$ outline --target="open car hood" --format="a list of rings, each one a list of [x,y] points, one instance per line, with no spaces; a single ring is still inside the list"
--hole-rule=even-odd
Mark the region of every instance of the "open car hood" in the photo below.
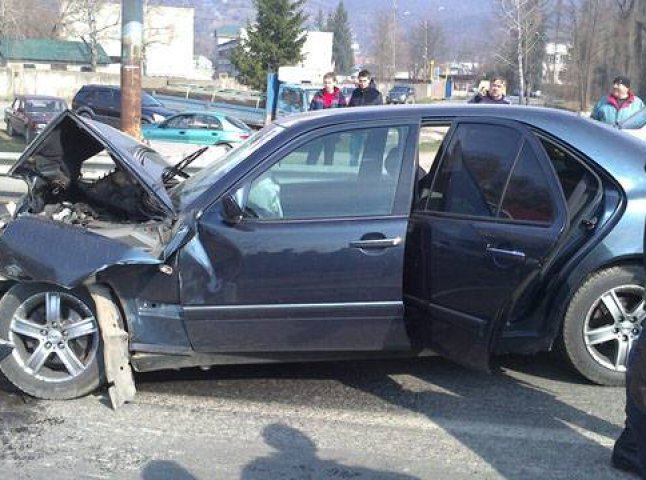
[[[8,173],[13,177],[24,178],[32,183],[36,176],[53,185],[68,185],[75,182],[80,176],[82,163],[105,150],[117,166],[130,175],[156,202],[161,209],[170,215],[174,213],[172,202],[163,184],[162,177],[165,170],[171,166],[154,150],[131,137],[107,125],[80,117],[70,110],[66,110],[51,122],[33,143],[29,145]]]

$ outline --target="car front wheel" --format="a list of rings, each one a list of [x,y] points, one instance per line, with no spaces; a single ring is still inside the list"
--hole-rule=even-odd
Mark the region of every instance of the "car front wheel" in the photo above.
[[[594,274],[580,286],[570,302],[564,320],[560,343],[560,347],[568,360],[577,371],[593,382],[604,385],[624,385],[625,375],[629,352],[646,323],[646,307],[644,299],[644,270],[636,266],[624,266],[604,269]]]
[[[83,291],[71,291],[49,285],[27,284],[17,284],[10,289],[0,301],[0,337],[9,340],[14,346],[13,352],[0,363],[0,369],[11,383],[24,392],[38,398],[59,400],[76,398],[88,394],[100,386],[103,380],[102,347],[100,333],[92,299]]]

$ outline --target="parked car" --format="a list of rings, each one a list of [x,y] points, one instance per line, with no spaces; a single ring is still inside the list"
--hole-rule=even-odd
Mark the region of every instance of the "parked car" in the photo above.
[[[218,364],[418,355],[433,351],[468,366],[487,370],[491,353],[533,353],[558,347],[580,373],[595,383],[623,383],[627,356],[645,318],[643,259],[646,144],[615,129],[563,111],[535,108],[459,105],[335,109],[280,119],[192,177],[185,170],[198,153],[171,167],[154,150],[107,126],[65,111],[30,145],[9,172],[31,185],[0,233],[0,272],[1,276],[0,325],[0,369],[20,390],[39,398],[62,399],[85,395],[105,382],[104,365],[113,365],[119,348],[137,372]],[[85,176],[84,162],[105,150],[115,163],[114,171],[99,179]],[[314,146],[323,142],[334,146],[331,165],[309,156]],[[417,157],[430,149],[429,138],[437,148],[429,172],[420,168]]]
[[[251,129],[241,121],[233,117],[214,112],[202,111],[184,112],[170,117],[159,124],[146,124],[142,126],[142,134],[145,139],[203,145],[222,145],[230,149],[236,144],[246,140],[252,133]]]
[[[72,102],[72,109],[80,115],[86,118],[94,119],[118,128],[120,126],[121,112],[121,87],[105,85],[84,85],[75,95]],[[141,103],[141,120],[142,124],[160,123],[177,112],[175,112],[167,108],[160,102],[146,92],[142,92]]]
[[[390,89],[385,99],[387,104],[400,104],[415,103],[415,92],[413,87],[405,85],[396,85],[391,89]]]
[[[68,107],[65,100],[59,97],[38,95],[21,95],[16,97],[10,106],[5,109],[4,116],[8,136],[21,135],[25,138],[26,143],[30,143],[45,127],[49,121]]]

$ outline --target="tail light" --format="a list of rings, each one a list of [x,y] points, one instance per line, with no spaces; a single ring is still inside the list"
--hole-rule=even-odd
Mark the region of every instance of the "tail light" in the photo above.
[[[239,134],[238,136],[239,138],[244,140],[245,139],[249,138],[250,134],[246,133],[244,134]]]

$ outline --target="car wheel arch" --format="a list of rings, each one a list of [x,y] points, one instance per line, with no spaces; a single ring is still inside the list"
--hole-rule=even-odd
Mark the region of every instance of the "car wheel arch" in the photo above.
[[[623,385],[623,379],[615,378],[619,372],[605,372],[607,375],[595,371],[585,365],[586,359],[576,358],[576,350],[581,349],[581,345],[575,346],[572,339],[576,338],[580,340],[584,337],[583,330],[579,331],[576,327],[578,323],[583,322],[582,327],[586,329],[587,316],[593,313],[594,304],[602,298],[592,294],[595,289],[599,289],[604,284],[611,284],[620,277],[631,277],[635,275],[641,278],[633,283],[623,283],[611,289],[633,285],[643,288],[644,284],[643,262],[641,256],[631,255],[613,261],[598,265],[595,269],[583,275],[573,284],[563,284],[545,319],[554,319],[549,332],[549,338],[551,342],[550,350],[555,350],[580,375],[595,383],[611,385]],[[584,305],[588,311],[584,320],[581,315],[577,315],[582,309]],[[585,348],[592,348],[592,344]],[[641,328],[645,327],[642,322]],[[570,325],[566,326],[569,321]]]

